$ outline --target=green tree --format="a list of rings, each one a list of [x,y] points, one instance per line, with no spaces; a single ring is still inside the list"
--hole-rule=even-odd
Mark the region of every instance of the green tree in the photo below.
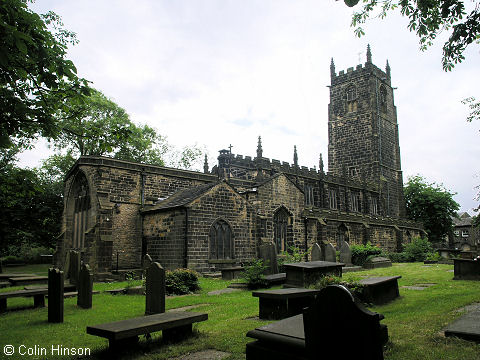
[[[27,141],[38,136],[53,137],[58,131],[54,115],[63,105],[65,100],[79,101],[89,93],[89,88],[86,80],[78,77],[73,62],[66,58],[67,45],[74,45],[77,41],[74,33],[64,29],[59,16],[52,12],[42,15],[37,14],[28,9],[27,0],[1,0],[0,5],[0,109],[0,148],[6,148],[12,145],[12,139],[16,137]]]
[[[54,247],[58,235],[60,231],[63,202],[61,194],[44,175],[40,170],[19,168],[12,162],[0,169],[0,206],[1,210],[0,215],[0,253],[16,253],[23,246],[33,247],[37,246]]]
[[[91,89],[91,95],[82,101],[65,102],[66,111],[59,111],[56,115],[58,127],[62,130],[52,142],[54,147],[63,154],[67,154],[71,158],[88,155],[110,156],[122,160],[145,163],[162,166],[168,165],[185,169],[190,169],[200,157],[202,152],[196,145],[184,147],[181,151],[177,150],[167,142],[166,137],[162,136],[153,128],[147,125],[136,125],[130,119],[126,111],[98,90]]]
[[[454,66],[465,58],[463,54],[466,47],[474,43],[479,43],[480,35],[480,3],[476,0],[472,0],[468,11],[463,0],[442,0],[438,1],[430,0],[363,0],[361,10],[353,13],[351,26],[355,28],[355,33],[360,37],[366,33],[361,25],[372,17],[385,18],[389,11],[398,9],[402,15],[409,18],[408,30],[415,32],[419,39],[420,49],[423,51],[430,47],[440,32],[449,32],[450,36],[443,46],[442,66],[445,71],[450,71]],[[347,5],[354,6],[358,1]]]
[[[404,188],[406,204],[407,216],[413,220],[422,222],[427,233],[428,239],[432,242],[441,242],[453,227],[453,222],[452,217],[456,216],[456,212],[459,208],[459,204],[454,201],[453,197],[455,194],[448,191],[443,186],[432,183],[427,183],[423,177],[417,175],[409,178],[407,183]]]

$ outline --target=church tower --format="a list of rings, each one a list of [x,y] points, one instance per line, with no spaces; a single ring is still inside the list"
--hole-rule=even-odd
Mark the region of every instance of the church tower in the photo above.
[[[333,58],[330,67],[331,78],[330,93],[330,102],[328,110],[328,136],[329,140],[328,153],[328,169],[330,174],[343,177],[345,173],[351,178],[363,179],[376,185],[379,192],[379,215],[405,218],[405,206],[404,201],[397,117],[388,61],[384,72],[373,64],[370,46],[367,46],[367,62],[363,65],[357,65],[356,69],[348,68],[346,74],[343,70],[336,74]]]

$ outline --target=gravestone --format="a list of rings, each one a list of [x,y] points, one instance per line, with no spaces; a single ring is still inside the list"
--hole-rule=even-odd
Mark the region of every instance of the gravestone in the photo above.
[[[340,245],[340,255],[339,253],[340,262],[347,264],[345,265],[347,266],[351,266],[352,264],[351,260],[352,258],[352,253],[349,245],[346,241],[342,241],[342,242]]]
[[[92,308],[93,279],[93,275],[88,265],[83,263],[82,264],[79,274],[77,286],[78,291],[77,302],[77,306],[84,308]]]
[[[312,248],[311,255],[311,261],[322,261],[324,260],[322,250],[318,243],[314,243]]]
[[[165,271],[159,263],[153,262],[147,270],[146,279],[146,307],[145,314],[148,315],[156,314],[165,312]]]
[[[150,255],[146,253],[143,259],[143,270],[146,271],[150,266],[153,262],[153,261]]]
[[[267,244],[261,245],[259,247],[259,257],[263,262],[263,263],[267,268],[264,273],[267,275],[278,274],[277,254],[275,245],[272,242]]]
[[[336,251],[332,244],[331,243],[327,243],[325,246],[325,261],[330,262],[336,262]]]
[[[76,285],[78,281],[78,276],[80,269],[80,252],[73,250],[72,249],[69,253],[69,259],[70,259],[68,271],[68,276],[70,283]]]
[[[48,272],[48,323],[62,323],[64,316],[64,273],[58,269],[54,268],[50,268]]]
[[[325,346],[338,350],[337,357],[344,359],[356,359],[383,360],[383,346],[388,340],[388,331],[385,325],[379,324],[384,315],[371,312],[353,297],[349,290],[339,285],[331,285],[321,290],[312,306],[304,310],[304,323],[305,345],[308,358],[318,358],[318,354],[325,350]],[[344,343],[348,338],[348,346]]]

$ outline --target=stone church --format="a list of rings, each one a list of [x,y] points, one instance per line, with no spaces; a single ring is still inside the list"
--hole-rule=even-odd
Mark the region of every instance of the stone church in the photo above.
[[[330,103],[328,109],[328,172],[325,172],[321,154],[318,170],[299,166],[297,152],[293,148],[293,164],[264,157],[261,140],[259,136],[255,157],[231,154],[231,150],[220,150],[217,164],[210,169],[206,158],[203,172],[188,171],[96,156],[80,157],[66,176],[63,232],[58,241],[56,263],[62,267],[68,249],[79,249],[82,257],[96,272],[105,272],[120,268],[139,268],[146,252],[168,269],[190,268],[204,273],[257,258],[260,245],[273,241],[279,253],[293,246],[305,251],[315,243],[329,242],[335,245],[342,241],[357,244],[371,243],[391,252],[398,251],[415,236],[423,235],[422,226],[406,219],[397,117],[388,61],[384,71],[374,65],[368,47],[366,63],[337,73],[332,59],[331,66]]]

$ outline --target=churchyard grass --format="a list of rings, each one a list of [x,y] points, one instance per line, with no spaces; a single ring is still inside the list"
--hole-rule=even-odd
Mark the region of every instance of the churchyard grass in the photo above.
[[[399,275],[400,298],[386,305],[369,308],[385,315],[383,322],[388,325],[390,340],[385,355],[385,359],[479,359],[480,345],[462,340],[442,337],[441,330],[462,313],[457,310],[473,302],[480,302],[480,281],[453,281],[452,265],[435,264],[427,267],[420,263],[408,264],[396,264],[392,267],[344,274],[344,278],[349,280],[360,279],[366,276],[388,276]],[[245,344],[251,340],[244,335],[249,331],[270,321],[258,321],[258,298],[251,297],[251,291],[242,290],[218,295],[207,295],[210,291],[224,289],[229,282],[218,279],[201,278],[200,283],[202,289],[199,293],[185,296],[166,297],[166,310],[190,306],[197,306],[191,310],[208,313],[209,319],[194,326],[197,330],[195,336],[178,344],[162,344],[159,340],[161,333],[154,333],[152,342],[141,337],[141,348],[126,354],[123,358],[140,359],[169,359],[186,353],[209,349],[214,349],[232,354],[230,359],[244,359]],[[2,349],[7,344],[45,347],[49,353],[52,345],[60,345],[64,348],[90,348],[93,356],[97,356],[107,348],[107,340],[86,334],[86,326],[141,316],[145,310],[145,297],[140,295],[111,295],[107,293],[101,293],[93,296],[93,309],[82,309],[77,307],[75,298],[65,298],[64,324],[47,324],[47,308],[15,310],[19,307],[32,305],[32,299],[13,298],[8,301],[10,311],[0,315],[0,356],[4,356]],[[93,289],[101,291],[125,286],[127,282],[108,284],[96,283]],[[402,287],[421,284],[436,284],[421,290],[410,290]]]

